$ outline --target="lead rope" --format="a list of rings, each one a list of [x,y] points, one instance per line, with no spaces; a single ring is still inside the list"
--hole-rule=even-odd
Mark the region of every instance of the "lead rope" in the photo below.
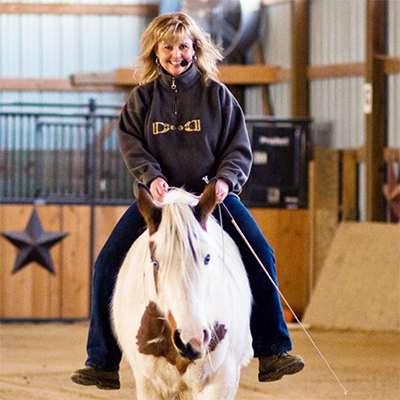
[[[223,272],[223,276],[225,277],[226,266],[225,259],[225,243],[223,226],[222,213],[221,207],[219,205],[218,209],[219,213],[219,218],[221,229],[221,235],[222,253]]]
[[[225,204],[221,203],[224,210],[227,213],[228,217],[234,226],[237,231],[244,241],[269,279],[292,314],[297,322],[300,326],[312,344],[315,349],[322,359],[336,380],[343,390],[345,395],[347,395],[347,391],[346,389],[322,353],[317,346],[304,326],[301,322],[292,308],[267,270],[256,253],[251,245],[234,219],[232,215]]]
[[[282,293],[277,285],[274,281],[262,262],[242,231],[238,225],[230,212],[225,204],[222,201],[220,204],[226,213],[231,222],[261,267],[265,273],[272,284],[275,288],[286,305],[305,334],[332,374],[344,392],[345,396],[348,392],[322,353],[319,349],[302,323]],[[202,179],[208,184],[209,180],[208,176],[204,176]]]
[[[142,280],[143,278],[144,295],[144,299],[146,307],[149,303],[148,290],[147,286],[146,273],[146,260],[149,258],[150,258],[150,253],[148,245],[147,247],[145,257],[144,267],[143,271],[143,275]],[[149,256],[148,258],[147,255]]]

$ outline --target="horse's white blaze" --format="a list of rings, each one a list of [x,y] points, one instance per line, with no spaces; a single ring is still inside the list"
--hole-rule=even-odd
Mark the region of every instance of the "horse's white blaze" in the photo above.
[[[246,273],[238,250],[232,239],[225,234],[215,220],[209,217],[206,233],[196,221],[188,204],[193,205],[193,196],[181,191],[168,193],[162,206],[163,210],[161,223],[156,233],[150,236],[147,231],[137,240],[128,253],[118,277],[113,303],[114,330],[122,349],[133,369],[140,400],[171,399],[184,389],[190,389],[202,400],[202,392],[207,394],[207,400],[233,399],[236,392],[240,366],[247,364],[252,354],[249,320],[251,311],[251,294]],[[153,323],[164,323],[167,318],[171,332],[178,331],[182,342],[190,345],[202,357],[194,361],[189,361],[164,355],[157,356],[150,351],[146,354],[139,350],[138,332],[143,332],[144,314],[148,317],[151,313],[145,313],[146,308],[157,314],[146,319]],[[154,242],[154,255],[160,265],[157,274],[157,290],[154,280],[153,264],[150,259],[149,241]],[[150,346],[166,343],[158,331],[146,343]],[[206,386],[212,381],[212,386]]]

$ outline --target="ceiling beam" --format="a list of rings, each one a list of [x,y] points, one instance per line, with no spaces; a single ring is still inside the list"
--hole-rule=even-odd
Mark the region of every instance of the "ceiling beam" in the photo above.
[[[109,92],[119,90],[114,86],[106,85],[90,84],[83,86],[74,86],[70,78],[49,79],[41,78],[0,78],[0,91],[45,91],[68,92],[97,91],[95,92]]]
[[[81,4],[53,3],[48,4],[42,3],[0,3],[0,14],[29,14],[76,15],[108,15],[131,16],[137,16],[154,17],[158,15],[159,9],[158,5],[154,4],[118,5],[94,4]]]
[[[240,85],[257,85],[275,83],[279,81],[279,74],[280,68],[275,66],[261,65],[223,65],[218,66],[219,74],[219,80],[225,84]],[[138,83],[138,82],[134,80],[133,73],[133,69],[129,68],[121,68],[116,70],[116,86],[132,86]]]

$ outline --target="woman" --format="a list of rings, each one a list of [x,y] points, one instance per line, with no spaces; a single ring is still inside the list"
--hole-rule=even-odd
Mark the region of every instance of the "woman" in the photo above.
[[[216,180],[216,195],[219,203],[224,203],[271,275],[276,282],[275,261],[272,250],[253,219],[237,196],[248,177],[251,168],[252,156],[243,113],[239,105],[227,88],[217,81],[217,62],[222,60],[222,55],[210,39],[191,18],[181,13],[158,16],[146,29],[141,40],[142,53],[139,74],[142,84],[133,90],[121,114],[119,125],[120,146],[125,162],[135,178],[135,192],[138,182],[147,185],[155,200],[161,201],[170,186],[183,187],[194,193],[201,193],[206,185],[204,177]],[[118,389],[120,385],[118,372],[121,354],[111,329],[109,307],[118,271],[128,250],[146,226],[135,201],[118,223],[96,261],[93,285],[92,307],[87,349],[88,355],[86,367],[75,372],[71,378],[76,384],[95,385],[102,389]],[[248,274],[254,300],[251,321],[254,354],[259,360],[259,380],[264,382],[279,380],[285,375],[297,373],[305,366],[301,357],[287,354],[291,349],[291,341],[283,315],[278,293],[226,215],[216,210],[214,215],[238,246]]]

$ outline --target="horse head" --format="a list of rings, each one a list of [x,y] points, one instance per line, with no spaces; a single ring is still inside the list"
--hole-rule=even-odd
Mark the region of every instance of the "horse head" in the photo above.
[[[175,348],[181,357],[191,361],[204,357],[215,335],[215,322],[210,304],[210,295],[209,291],[213,259],[212,254],[212,244],[208,238],[207,231],[207,222],[216,204],[215,182],[211,182],[204,191],[200,199],[182,190],[176,189],[169,192],[161,204],[154,201],[150,193],[146,187],[139,187],[138,206],[146,221],[150,236],[149,245],[149,250],[153,271],[157,307],[160,311],[161,317],[166,319],[171,340]]]

